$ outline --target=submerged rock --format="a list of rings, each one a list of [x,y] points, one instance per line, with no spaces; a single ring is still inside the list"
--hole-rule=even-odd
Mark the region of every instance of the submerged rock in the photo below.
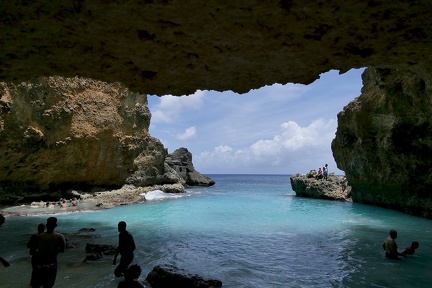
[[[153,288],[181,287],[184,288],[205,288],[222,287],[222,282],[219,280],[209,279],[205,279],[202,277],[197,275],[191,274],[184,270],[171,265],[166,265],[162,266],[155,266],[151,272],[147,275],[146,280],[151,286]]]

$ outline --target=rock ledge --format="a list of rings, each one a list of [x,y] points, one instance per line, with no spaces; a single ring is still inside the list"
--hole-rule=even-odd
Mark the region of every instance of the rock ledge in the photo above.
[[[304,197],[322,199],[334,200],[343,201],[347,201],[351,202],[351,187],[345,183],[345,189],[343,189],[343,185],[344,181],[342,176],[329,175],[327,180],[320,179],[316,179],[313,174],[309,173],[305,175],[298,174],[292,175],[290,178],[291,185],[293,190],[297,196]]]

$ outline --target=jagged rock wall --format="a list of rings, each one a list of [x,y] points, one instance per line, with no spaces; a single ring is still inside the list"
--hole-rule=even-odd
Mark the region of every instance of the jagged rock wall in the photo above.
[[[342,71],[368,66],[402,68],[431,73],[432,11],[430,1],[368,1],[346,0],[320,1],[288,0],[208,0],[204,1],[190,0],[105,1],[97,0],[87,1],[83,0],[63,1],[40,0],[36,1],[0,1],[0,81],[26,81],[38,76],[86,77],[101,80],[109,83],[122,82],[134,91],[149,94],[166,94],[181,95],[194,93],[198,89],[244,92],[270,84],[292,82],[308,84],[318,78],[320,73],[335,69]]]
[[[134,172],[139,171],[144,185],[161,184],[164,171],[164,162],[167,152],[160,141],[150,136],[148,130],[151,115],[148,109],[146,95],[132,92],[120,84],[110,84],[89,79],[75,78],[47,77],[33,83],[25,82],[18,85],[0,83],[0,186],[3,191],[17,191],[13,195],[1,193],[0,199],[3,203],[12,202],[24,197],[31,198],[30,191],[36,193],[37,198],[42,196],[41,192],[51,193],[56,190],[71,189],[87,189],[93,187],[116,188],[121,187]]]
[[[318,1],[289,0],[177,1],[156,0],[119,2],[115,1],[54,1],[42,0],[38,1],[1,1],[0,6],[0,81],[20,83],[41,76],[83,77],[97,79],[110,83],[121,82],[133,91],[161,95],[167,94],[180,95],[193,93],[198,89],[243,92],[269,84],[291,82],[308,84],[318,78],[320,74],[334,68],[343,72],[352,68],[371,67],[396,69],[398,74],[409,75],[414,71],[428,91],[431,72],[432,12],[430,1],[356,1],[352,0]],[[350,104],[345,113],[334,147],[338,147],[334,153],[339,168],[345,171],[358,192],[353,197],[359,201],[392,207],[415,214],[427,214],[427,189],[429,181],[428,168],[420,160],[429,148],[428,137],[423,130],[429,126],[424,120],[404,123],[404,117],[378,112],[388,105],[399,105],[392,99],[383,100],[379,93],[373,95],[385,103],[366,112],[364,105]],[[430,115],[428,92],[425,97],[411,98],[425,105],[402,105],[397,112],[403,116],[404,109],[413,114]],[[37,125],[18,129],[27,140],[16,145],[40,145],[41,131]],[[398,87],[406,84],[378,82],[382,87],[390,83],[387,94],[406,102],[406,94],[398,92]],[[155,170],[144,174],[136,173],[128,180],[132,183],[150,183],[146,175],[156,175]],[[387,145],[396,139],[389,134],[405,136],[400,145]],[[60,143],[68,131],[57,131]],[[27,95],[30,101],[38,101],[37,93]],[[381,147],[398,147],[386,154]],[[43,161],[39,160],[40,166],[26,167],[30,170],[45,166]],[[21,155],[23,166],[28,160],[30,155]],[[6,100],[1,109],[6,112],[10,107]],[[135,163],[151,161],[145,156]],[[393,128],[392,118],[397,118],[397,128]],[[20,108],[25,112],[33,110],[24,105]],[[351,120],[345,117],[352,117],[352,127],[344,127]],[[52,113],[67,115],[67,111],[58,112],[54,109]],[[341,148],[345,142],[353,151]],[[409,154],[409,148],[421,156],[416,158],[414,153]],[[80,157],[81,149],[76,149],[76,157]],[[97,159],[99,154],[95,152],[90,158]],[[355,109],[360,111],[359,116],[354,116]],[[397,164],[401,154],[403,164]],[[417,182],[412,175],[421,176]],[[25,167],[14,167],[21,172]],[[399,191],[393,196],[390,191]],[[16,153],[12,147],[9,153]],[[129,157],[126,163],[133,162]]]
[[[215,181],[209,177],[202,174],[195,170],[192,160],[192,155],[186,148],[182,147],[177,149],[172,153],[168,154],[165,159],[165,163],[171,168],[182,178],[182,182],[187,185],[194,186],[211,186],[215,184]]]
[[[352,188],[352,201],[378,205],[395,209],[416,215],[432,218],[432,150],[432,93],[431,78],[404,70],[376,69],[369,68],[362,74],[364,87],[361,95],[345,107],[343,111],[338,114],[338,126],[336,136],[332,143],[333,154],[339,169],[345,171],[349,184]]]

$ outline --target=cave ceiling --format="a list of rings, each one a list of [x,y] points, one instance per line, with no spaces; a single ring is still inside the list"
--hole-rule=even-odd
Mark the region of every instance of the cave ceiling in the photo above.
[[[290,0],[267,1],[251,0],[177,0],[112,1],[108,0],[32,1],[0,1],[0,82],[22,82],[41,76],[87,77],[109,82],[122,82],[136,92],[159,95],[182,95],[194,93],[197,89],[222,91],[230,90],[240,93],[276,83],[312,83],[321,73],[334,69],[345,72],[352,68],[371,66],[413,70],[429,73],[432,51],[432,1],[318,1]]]

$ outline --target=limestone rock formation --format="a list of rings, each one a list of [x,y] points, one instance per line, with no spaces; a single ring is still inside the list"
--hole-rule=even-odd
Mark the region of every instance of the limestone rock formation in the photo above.
[[[60,1],[40,0],[36,1],[2,1],[0,8],[0,80],[5,82],[16,81],[26,81],[36,76],[48,76],[81,77],[97,79],[108,83],[121,82],[134,91],[162,95],[166,94],[181,95],[194,93],[198,89],[219,90],[232,90],[241,93],[270,84],[292,82],[308,84],[318,78],[320,73],[335,69],[342,71],[369,66],[415,69],[427,74],[431,71],[432,15],[431,3],[427,1],[369,1],[339,0],[329,1],[273,0],[226,1],[214,0],[199,1],[193,0],[172,1],[160,0],[132,1]]]
[[[327,180],[319,179],[315,179],[314,175],[308,175],[294,174],[296,175],[291,175],[290,180],[292,189],[296,194],[296,196],[311,198],[324,199],[328,200],[351,201],[351,187],[346,185],[345,187],[342,185],[343,179],[341,176],[329,175]]]
[[[69,189],[89,189],[93,187],[112,188],[120,188],[136,171],[140,176],[133,178],[143,186],[154,184],[164,184],[164,179],[170,179],[172,184],[174,176],[164,176],[166,150],[160,141],[150,136],[148,132],[150,116],[145,95],[132,92],[120,84],[109,84],[91,79],[75,78],[47,77],[35,82],[24,82],[19,85],[0,83],[0,186],[3,191],[16,191],[12,194],[0,193],[0,201],[4,203],[39,199],[43,195],[59,197],[54,192]]]
[[[270,84],[290,82],[308,84],[318,78],[321,73],[334,69],[344,72],[352,68],[376,67],[376,72],[367,72],[363,96],[347,106],[339,117],[339,128],[333,146],[334,155],[339,168],[345,171],[353,190],[353,201],[372,203],[432,218],[429,189],[431,181],[428,157],[430,148],[429,123],[430,114],[430,77],[432,69],[432,10],[430,1],[358,1],[350,0],[320,1],[287,0],[177,1],[155,0],[121,2],[117,1],[3,1],[0,5],[0,81],[19,83],[43,76],[86,77],[111,83],[120,82],[132,91],[161,95],[182,95],[205,89],[221,91],[230,90],[241,93]],[[118,142],[107,144],[101,141],[115,132],[123,117],[121,113],[100,123],[92,109],[81,112],[80,117],[89,119],[89,127],[76,127],[70,113],[76,101],[72,101],[69,109],[58,109],[48,93],[45,100],[39,92],[28,85],[16,84],[13,89],[32,91],[26,97],[31,105],[20,103],[14,107],[5,93],[0,106],[2,114],[19,109],[26,116],[21,119],[2,118],[0,122],[0,142],[8,147],[0,149],[1,164],[5,172],[0,172],[0,181],[11,178],[18,181],[23,173],[30,177],[30,182],[22,183],[22,188],[37,180],[45,190],[48,183],[61,178],[66,182],[76,170],[83,185],[100,183],[91,179],[90,174],[104,179],[103,183],[116,186],[126,178],[127,183],[142,185],[154,182],[176,182],[177,176],[163,162],[165,153],[160,143],[150,141],[149,135],[142,155],[132,127],[129,135],[116,135]],[[59,162],[77,162],[75,158],[90,157],[89,163],[67,166],[71,173],[60,173],[56,164],[47,165],[43,153],[20,153],[16,146],[36,149],[54,147],[62,155],[74,155]],[[117,100],[107,99],[103,92],[83,99],[102,111],[114,108],[107,103],[143,97],[133,93]],[[54,128],[70,117],[70,129]],[[117,148],[109,158],[98,156],[109,148]],[[5,141],[4,127],[17,130]],[[139,114],[144,113],[128,106],[126,113]],[[41,119],[35,122],[25,122],[36,115]],[[17,141],[13,134],[21,135],[25,141]],[[52,101],[51,108],[45,108],[45,101]],[[50,123],[55,133],[44,129]],[[10,164],[11,154],[18,162]],[[106,107],[97,105],[99,97]],[[104,169],[109,163],[112,170]],[[76,134],[69,137],[69,130]],[[69,146],[70,140],[77,144]],[[139,165],[146,168],[140,172]]]
[[[187,185],[194,186],[211,186],[215,184],[215,181],[209,177],[202,174],[195,170],[192,161],[192,154],[185,148],[183,147],[176,150],[172,153],[167,155],[165,159],[165,163],[171,168],[181,177],[183,182]]]
[[[362,77],[364,86],[361,95],[345,107],[343,111],[338,114],[338,126],[336,136],[332,143],[333,154],[339,169],[345,171],[348,180],[353,190],[353,201],[370,204],[374,204],[403,211],[412,214],[432,218],[432,160],[430,156],[432,152],[432,89],[430,77],[421,77],[417,74],[405,70],[375,69],[370,68],[365,71]]]

